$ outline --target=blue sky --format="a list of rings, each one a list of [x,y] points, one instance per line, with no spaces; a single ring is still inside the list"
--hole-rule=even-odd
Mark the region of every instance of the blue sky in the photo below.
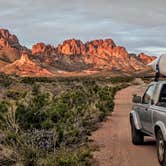
[[[136,53],[143,52],[153,55],[161,54],[166,52],[166,0],[91,0],[12,0],[10,1],[0,0],[0,27],[8,29],[12,33],[16,34],[19,39],[21,44],[31,47],[34,43],[39,42],[56,45],[66,39],[73,38],[79,39],[84,42],[89,40],[107,38],[111,38],[119,45],[126,47],[128,51]]]

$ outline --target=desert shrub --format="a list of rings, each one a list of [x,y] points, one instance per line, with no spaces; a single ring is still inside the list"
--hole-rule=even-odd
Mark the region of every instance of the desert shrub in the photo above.
[[[8,90],[6,94],[6,96],[14,100],[18,100],[25,97],[26,96],[26,92],[22,91],[13,90],[12,88],[12,90]]]
[[[8,156],[10,157],[2,156],[1,155],[0,161],[0,165],[3,166],[9,166],[17,164],[16,163],[15,159],[14,161],[14,156]]]
[[[8,102],[6,101],[1,101],[0,106],[1,110],[0,108],[0,128],[4,130],[13,130],[17,132],[19,127],[17,123],[16,116],[16,112],[17,106],[15,102],[16,101],[12,101],[12,100]]]
[[[41,122],[45,121],[47,119],[47,115],[45,111],[44,110],[44,106],[48,106],[47,105],[49,101],[49,94],[47,93],[43,94],[39,94],[33,97],[28,106],[26,106],[22,104],[18,105],[18,106],[17,110],[16,115],[18,122],[22,128],[23,129],[31,129],[35,128],[39,129],[43,128],[41,126]]]
[[[87,147],[67,148],[69,147],[60,147],[56,149],[52,146],[56,143],[54,133],[51,131],[49,132],[45,130],[40,131],[36,130],[34,131],[29,131],[26,133],[20,132],[22,133],[16,134],[15,134],[14,138],[15,138],[13,141],[13,135],[11,138],[11,133],[8,137],[8,143],[6,140],[6,143],[14,148],[18,155],[16,160],[26,166],[52,166],[50,165],[57,166],[63,166],[61,165],[68,166],[86,166],[90,164],[91,152],[91,150]]]
[[[134,80],[134,77],[126,76],[120,76],[118,77],[111,77],[110,80],[113,84],[120,83],[130,82]]]
[[[22,132],[16,133],[13,131],[7,131],[6,136],[6,140],[4,141],[4,145],[6,145],[12,147],[17,154],[17,158],[16,159],[17,163],[21,163],[21,165],[30,166],[38,166],[37,163],[37,159],[42,155],[42,151],[35,144],[31,142],[32,140],[32,136],[30,137],[26,137],[27,135],[27,133]]]
[[[86,148],[79,148],[75,150],[76,149],[70,149],[62,148],[61,150],[57,151],[54,153],[50,153],[46,155],[45,159],[41,158],[38,161],[38,165],[41,166],[90,166],[91,164],[91,163],[90,159],[92,158],[91,151]]]
[[[1,153],[0,158],[0,165],[3,166],[11,166],[16,164],[16,159],[17,161],[16,154],[12,150],[1,145],[0,146],[0,155]]]
[[[40,156],[40,153],[38,149],[34,149],[36,148],[33,146],[29,147],[31,146],[24,147],[25,149],[26,150],[22,150],[22,155],[23,157],[22,164],[23,162],[25,166],[38,166],[37,162],[38,156],[39,154]]]
[[[0,73],[0,85],[5,87],[9,87],[11,85],[13,81],[10,77],[11,76],[6,75],[2,73]]]
[[[16,113],[17,121],[21,129],[25,130],[32,129],[36,129],[40,130],[44,129],[46,130],[51,129],[55,131],[57,136],[57,145],[63,144],[68,145],[79,143],[82,139],[82,135],[89,133],[91,128],[89,127],[93,123],[102,120],[109,112],[113,111],[114,104],[113,100],[115,94],[117,90],[116,88],[108,87],[103,88],[96,85],[94,81],[88,81],[83,82],[83,86],[78,86],[63,93],[59,96],[52,98],[50,102],[48,93],[42,94],[38,91],[35,92],[35,95],[27,106],[22,105],[18,105]]]
[[[36,82],[41,82],[50,83],[56,81],[52,78],[46,77],[26,77],[22,78],[21,82],[24,83],[32,85],[33,84]]]
[[[50,151],[54,151],[54,150],[56,146],[57,141],[57,137],[56,133],[50,130],[51,131],[47,130],[37,130],[33,129],[35,130],[29,130],[23,133],[22,135],[22,139],[26,139],[27,144],[32,145],[34,145],[40,149]]]
[[[142,81],[147,84],[148,84],[154,80],[154,78],[142,77],[141,76]]]
[[[1,101],[0,104],[0,120],[3,121],[4,119],[4,113],[6,113],[8,111],[7,102],[3,101]]]
[[[128,83],[121,81],[124,83],[112,87],[103,85],[101,86],[96,83],[95,79],[83,78],[85,79],[77,78],[71,78],[66,80],[58,78],[62,84],[69,87],[57,94],[54,94],[46,88],[43,90],[44,83],[41,86],[40,82],[44,82],[46,83],[56,81],[58,80],[47,78],[22,78],[22,82],[25,83],[32,84],[30,92],[18,92],[11,89],[7,91],[8,101],[0,101],[0,129],[4,129],[6,136],[5,144],[11,147],[17,151],[19,157],[18,158],[23,165],[30,166],[85,166],[89,164],[88,158],[91,156],[87,147],[84,149],[80,148],[81,145],[86,145],[88,141],[88,135],[96,128],[96,124],[104,119],[106,115],[112,112],[114,107],[114,96],[117,91],[128,86]],[[78,84],[74,85],[76,81]],[[103,82],[103,79],[99,80]]]
[[[100,117],[100,121],[102,121],[107,114],[108,116],[108,113],[112,112],[114,107],[114,101],[113,103],[114,97],[116,90],[117,89],[109,87],[105,86],[107,87],[102,88],[98,91],[98,95],[100,100],[96,103],[96,107],[98,108],[101,113],[99,119]]]

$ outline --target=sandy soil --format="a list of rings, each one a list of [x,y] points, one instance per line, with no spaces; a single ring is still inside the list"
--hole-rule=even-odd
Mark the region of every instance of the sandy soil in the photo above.
[[[118,92],[115,99],[115,109],[111,117],[109,117],[107,121],[102,124],[101,125],[101,126],[97,131],[93,133],[91,139],[93,139],[95,144],[99,146],[99,150],[95,152],[94,153],[94,158],[96,161],[94,165],[105,166],[159,166],[157,159],[155,142],[153,139],[149,138],[145,138],[145,145],[139,146],[134,146],[131,142],[130,130],[129,117],[129,113],[131,110],[131,99],[133,94],[137,93],[141,93],[142,89],[143,90],[142,86],[132,86]]]

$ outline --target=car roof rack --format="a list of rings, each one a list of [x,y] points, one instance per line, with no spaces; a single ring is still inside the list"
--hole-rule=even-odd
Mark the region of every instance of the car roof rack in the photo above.
[[[160,78],[166,78],[166,76],[161,75],[160,73],[156,72],[155,75],[151,75],[145,76],[142,77],[146,79],[147,77],[147,79],[150,78],[154,79],[154,82],[156,82],[160,81]]]
[[[154,82],[158,82],[160,78],[166,78],[166,76],[163,76],[160,72],[159,64],[157,64],[156,67],[156,71],[155,76],[151,75],[152,76],[144,76],[144,78],[154,78]]]

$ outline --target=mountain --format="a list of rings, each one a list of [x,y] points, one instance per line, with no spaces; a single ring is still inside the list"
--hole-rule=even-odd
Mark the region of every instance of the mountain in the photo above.
[[[138,56],[132,55],[134,54],[129,54],[125,48],[121,46],[117,46],[112,39],[98,40],[89,41],[84,43],[80,40],[73,39],[67,40],[55,47],[51,45],[47,45],[43,42],[37,43],[33,45],[31,50],[21,45],[19,41],[15,35],[10,34],[8,30],[0,29],[0,71],[9,74],[17,74],[23,76],[55,76],[60,73],[62,75],[65,73],[71,73],[94,72],[109,71],[114,72],[116,71],[128,73],[138,72],[150,69],[145,65],[151,61],[156,57],[151,57],[142,53]]]
[[[2,63],[6,62],[4,63],[9,63],[13,62],[19,58],[20,58],[20,51],[21,51],[25,49],[26,49],[26,48],[20,45],[18,38],[14,35],[10,34],[8,30],[2,29],[0,29],[0,60]]]
[[[0,29],[0,72],[3,72],[7,74],[15,74],[23,76],[52,76],[53,74],[45,69],[44,69],[37,64],[31,60],[30,61],[29,57],[31,54],[31,50],[28,49],[20,44],[18,38],[14,35],[10,34],[8,30],[2,29]]]
[[[130,72],[139,71],[147,68],[144,63],[137,58],[138,57],[130,56],[125,48],[120,46],[116,46],[116,45],[113,40],[109,39],[101,40],[96,40],[84,43],[83,42],[79,40],[71,39],[72,40],[68,40],[64,41],[61,45],[60,43],[56,49],[52,46],[48,45],[44,45],[44,43],[38,43],[32,47],[32,53],[36,55],[41,61],[41,62],[46,64],[47,63],[55,68],[62,70],[69,71],[78,71],[87,70],[89,69],[99,71],[103,70],[118,71]]]
[[[0,72],[3,72],[7,74],[15,74],[23,76],[41,76],[39,77],[44,76],[42,77],[47,76],[53,76],[53,74],[47,70],[42,68],[34,62],[28,57],[28,52],[25,52],[25,51],[21,53],[21,55],[20,59],[17,60],[10,64],[5,65],[4,67],[0,69]]]
[[[138,55],[138,59],[145,64],[145,65],[150,63],[151,62],[156,59],[156,56],[149,56],[143,53],[141,53]]]

